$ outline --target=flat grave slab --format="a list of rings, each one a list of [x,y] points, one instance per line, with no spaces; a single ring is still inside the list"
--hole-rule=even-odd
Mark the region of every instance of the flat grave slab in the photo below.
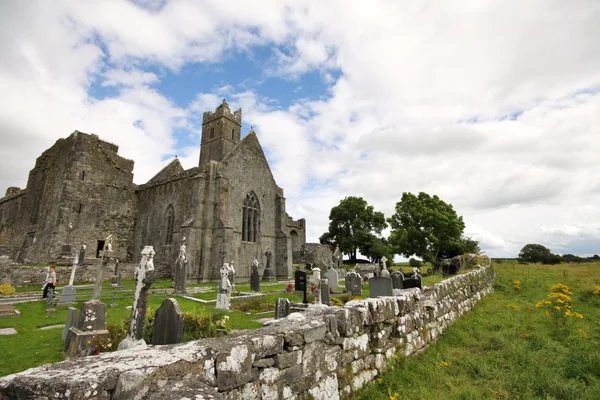
[[[2,328],[4,329],[0,329],[0,336],[7,336],[17,334],[17,332],[15,328]]]

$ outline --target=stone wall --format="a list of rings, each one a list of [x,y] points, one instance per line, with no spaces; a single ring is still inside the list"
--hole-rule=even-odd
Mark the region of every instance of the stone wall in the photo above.
[[[0,380],[0,398],[34,398],[83,399],[179,399],[183,398],[240,399],[332,399],[347,398],[384,371],[394,354],[409,355],[425,347],[439,336],[450,324],[469,310],[484,296],[492,292],[495,275],[490,266],[445,280],[432,287],[395,291],[396,296],[348,302],[344,307],[311,307],[304,313],[295,313],[255,331],[237,331],[223,338],[201,340],[178,345],[155,346],[142,350],[134,349],[38,367]]]

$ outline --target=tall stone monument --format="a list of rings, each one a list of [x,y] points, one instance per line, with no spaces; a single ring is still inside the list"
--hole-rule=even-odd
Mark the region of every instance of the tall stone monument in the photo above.
[[[118,345],[118,350],[127,349],[140,346],[146,346],[143,336],[147,304],[148,291],[155,278],[153,260],[155,253],[152,246],[145,246],[141,253],[142,258],[135,271],[136,290],[135,291],[132,309],[132,313],[130,318],[128,334],[126,338]]]
[[[264,271],[263,274],[262,280],[265,281],[275,281],[276,279],[274,271],[271,268],[271,261],[272,253],[269,249],[265,254],[266,258],[266,266]]]
[[[183,237],[182,242],[179,253],[176,263],[175,272],[175,294],[185,294],[186,292],[187,266],[188,264],[187,253],[187,248],[185,244],[187,238]]]
[[[102,253],[102,262],[97,268],[96,279],[92,296],[92,299],[83,304],[79,313],[76,325],[70,328],[66,335],[64,352],[67,358],[73,357],[86,356],[90,354],[94,350],[91,344],[91,340],[95,338],[107,338],[111,336],[106,327],[106,305],[100,301],[103,279],[103,270],[108,263],[112,249],[112,234],[106,238],[105,244],[105,248]]]
[[[233,289],[234,285],[230,282],[229,278],[231,273],[232,273],[230,265],[228,263],[224,263],[220,270],[221,279],[218,286],[216,308],[229,311],[230,307],[230,301],[231,293]]]
[[[256,292],[260,292],[260,275],[258,269],[259,269],[258,262],[257,260],[253,260],[251,269],[250,286],[251,290]]]
[[[97,269],[96,277],[92,297],[92,299],[96,299],[99,300],[101,295],[103,282],[103,276],[104,270],[108,264],[110,257],[112,253],[112,233],[105,240],[104,247],[102,251],[102,258],[100,266]]]
[[[311,284],[314,288],[313,292],[314,298],[313,303],[316,304],[321,304],[321,290],[322,288],[320,270],[319,268],[313,268],[312,270],[313,276],[312,274]]]
[[[68,285],[64,286],[59,301],[61,304],[70,303],[76,303],[76,289],[73,285],[76,271],[78,263],[78,259],[77,255],[73,258],[73,262],[69,281]]]

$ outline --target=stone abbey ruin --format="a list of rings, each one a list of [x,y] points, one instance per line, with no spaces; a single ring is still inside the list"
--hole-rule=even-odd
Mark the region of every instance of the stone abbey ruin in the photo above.
[[[176,259],[181,241],[185,237],[188,250],[188,280],[197,282],[219,280],[219,269],[225,263],[235,263],[238,278],[249,279],[253,259],[264,260],[265,252],[272,251],[272,265],[277,278],[288,278],[292,271],[292,254],[301,250],[306,240],[305,219],[294,220],[287,214],[284,192],[275,181],[256,134],[253,130],[241,139],[242,109],[232,112],[226,100],[213,112],[204,112],[203,118],[199,165],[185,171],[176,157],[144,185],[133,184],[134,161],[118,156],[118,146],[102,140],[96,135],[75,131],[69,137],[60,139],[39,157],[30,173],[25,190],[11,186],[0,201],[0,256],[21,263],[60,263],[73,255],[71,251],[87,245],[86,263],[99,263],[105,237],[112,233],[114,257],[124,262],[134,262],[141,249],[148,244],[156,249],[156,263],[170,270]]]

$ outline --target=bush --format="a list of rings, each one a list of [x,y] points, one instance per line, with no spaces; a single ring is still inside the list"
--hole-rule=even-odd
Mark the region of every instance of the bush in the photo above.
[[[10,284],[6,283],[2,283],[1,285],[0,283],[0,296],[11,296],[15,294],[16,292],[15,287]]]
[[[414,258],[410,258],[409,261],[409,266],[412,268],[421,268],[423,264],[422,261],[418,260]]]

